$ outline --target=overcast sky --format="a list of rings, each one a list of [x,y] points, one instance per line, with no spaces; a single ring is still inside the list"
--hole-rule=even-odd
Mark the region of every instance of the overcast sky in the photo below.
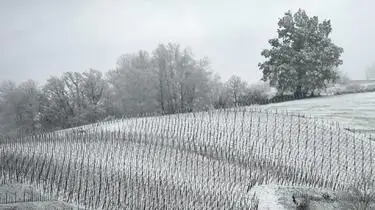
[[[257,67],[258,62],[262,61],[261,50],[268,47],[267,39],[275,37],[278,19],[289,9],[295,12],[299,8],[305,9],[309,15],[316,15],[323,19],[331,19],[333,27],[332,40],[344,49],[342,70],[355,79],[364,79],[364,69],[375,61],[375,27],[373,23],[375,3],[370,0],[232,0],[104,0],[44,0],[13,0],[11,1],[0,1],[0,80],[10,79],[19,82],[29,79],[33,79],[42,82],[51,75],[59,75],[66,71],[84,71],[92,68],[104,71],[115,67],[116,60],[121,54],[135,52],[141,49],[151,51],[160,43],[175,42],[192,48],[194,54],[198,57],[208,56],[212,63],[212,69],[221,75],[224,80],[234,73],[251,83],[260,80],[261,73]]]

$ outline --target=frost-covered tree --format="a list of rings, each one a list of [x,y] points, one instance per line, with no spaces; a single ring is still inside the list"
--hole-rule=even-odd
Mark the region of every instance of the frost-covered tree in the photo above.
[[[271,86],[277,88],[279,95],[289,94],[293,93],[297,97],[304,97],[317,91],[325,88],[328,83],[337,80],[337,67],[343,63],[340,57],[344,49],[339,47],[333,43],[329,36],[332,31],[330,19],[320,22],[317,16],[309,17],[304,10],[299,9],[297,13],[293,14],[289,11],[285,13],[284,17],[280,18],[278,24],[278,37],[268,41],[272,49],[264,49],[261,54],[266,60],[258,65],[263,74],[262,80],[269,81]]]
[[[40,109],[40,102],[41,92],[36,82],[32,80],[27,80],[29,81],[24,82],[17,86],[14,82],[3,82],[0,86],[0,133],[6,134],[11,136],[19,134],[34,133],[40,130],[40,126],[38,117]]]
[[[153,112],[172,113],[206,109],[212,106],[214,99],[211,95],[214,94],[215,79],[210,70],[210,64],[206,58],[196,59],[189,48],[183,48],[179,45],[174,43],[160,44],[152,53],[152,55],[145,51],[141,51],[131,54],[125,54],[118,59],[117,68],[108,72],[109,91],[106,97],[108,98],[106,105],[108,112],[115,116],[131,114],[134,115]]]
[[[65,82],[63,78],[55,77],[55,76],[49,78],[46,83],[43,87],[43,98],[41,103],[42,115],[42,119],[43,125],[47,130],[54,129],[68,128],[68,127],[72,126],[72,122],[76,112],[78,106],[74,102],[79,97],[74,97],[72,93],[70,93]]]
[[[137,114],[148,112],[155,112],[157,108],[156,96],[157,92],[157,85],[155,70],[152,63],[152,59],[148,52],[144,51],[140,51],[137,53],[129,54],[125,54],[120,57],[117,62],[117,69],[109,71],[107,75],[110,85],[111,95],[111,103],[113,115],[123,115],[128,113]]]
[[[340,84],[345,85],[349,84],[351,79],[348,77],[350,76],[346,75],[348,74],[340,71],[338,73],[338,77],[336,83]]]
[[[158,91],[158,95],[157,100],[160,105],[161,111],[165,113],[175,113],[181,111],[188,111],[199,110],[208,108],[212,103],[210,95],[213,90],[209,83],[214,79],[210,69],[210,64],[207,58],[198,59],[194,58],[193,54],[190,49],[186,48],[182,49],[179,44],[169,43],[167,45],[161,44],[153,51],[153,63],[157,73]]]
[[[233,105],[236,106],[240,105],[243,100],[241,100],[246,94],[247,90],[247,86],[248,86],[246,82],[242,80],[239,76],[234,75],[230,77],[226,84],[227,89]]]
[[[100,71],[92,69],[81,74],[83,78],[82,83],[83,94],[85,103],[85,110],[80,113],[81,119],[84,119],[84,121],[89,123],[97,121],[104,118],[106,114],[104,104],[104,95],[108,88],[108,84],[103,75]]]
[[[53,77],[49,78],[43,88],[43,96],[41,100],[41,111],[42,123],[47,130],[59,128],[66,128],[94,122],[104,117],[103,97],[107,84],[101,72],[91,69],[88,71],[83,73],[75,72],[65,72],[62,77]]]

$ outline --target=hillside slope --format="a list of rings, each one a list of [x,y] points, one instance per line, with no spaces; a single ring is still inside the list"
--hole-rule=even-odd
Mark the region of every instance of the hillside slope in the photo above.
[[[255,203],[252,189],[255,185],[268,184],[295,185],[330,189],[344,191],[352,187],[364,190],[374,187],[373,164],[375,160],[373,154],[373,142],[364,136],[347,131],[340,124],[297,115],[285,112],[266,110],[253,107],[247,107],[205,112],[123,119],[110,122],[105,122],[1,143],[1,181],[6,182],[21,182],[40,186],[45,192],[65,202],[78,204],[90,208],[121,208],[126,207],[139,209],[148,208],[177,209],[181,208],[200,209],[248,209]]]
[[[290,114],[286,112],[278,112],[248,107],[244,109],[232,109],[207,112],[183,114],[155,117],[149,117],[125,119],[96,125],[91,125],[84,128],[87,132],[104,130],[109,131],[116,131],[156,137],[163,139],[164,144],[171,145],[187,142],[208,148],[218,148],[239,156],[253,156],[259,159],[270,161],[277,165],[292,166],[316,175],[324,175],[326,179],[331,179],[346,185],[354,185],[365,176],[371,176],[374,158],[372,154],[374,142],[362,135],[354,134],[344,129],[342,125],[338,123]],[[154,139],[144,139],[152,144],[159,144]]]

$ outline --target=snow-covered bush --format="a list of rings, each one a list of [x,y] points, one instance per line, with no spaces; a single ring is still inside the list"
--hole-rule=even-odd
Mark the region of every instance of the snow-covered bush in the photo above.
[[[362,84],[354,83],[352,84],[345,84],[347,85],[336,84],[333,86],[327,88],[324,95],[339,95],[355,93],[371,92],[375,91],[375,84]]]
[[[243,97],[242,100],[242,104],[246,105],[255,104],[263,104],[268,103],[268,101],[276,95],[277,91],[275,88],[270,87],[268,83],[264,82],[261,82],[254,84],[249,87],[246,93]]]

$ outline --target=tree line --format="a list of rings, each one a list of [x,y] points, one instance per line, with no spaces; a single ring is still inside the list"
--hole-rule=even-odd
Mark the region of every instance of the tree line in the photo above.
[[[119,57],[116,68],[103,73],[97,70],[91,69],[82,73],[78,72],[65,72],[60,77],[52,76],[42,85],[38,85],[34,80],[29,80],[18,85],[11,81],[3,82],[0,86],[0,134],[15,135],[21,133],[34,133],[62,129],[130,115],[140,115],[146,113],[153,113],[168,114],[197,111],[258,103],[267,100],[270,87],[265,83],[250,86],[238,76],[232,76],[228,81],[222,82],[220,77],[211,70],[208,58],[195,58],[190,48],[182,48],[179,44],[170,43],[161,44],[151,53],[142,50],[135,53],[125,54]]]
[[[317,95],[326,88],[327,84],[338,81],[340,73],[337,67],[342,64],[341,56],[343,49],[335,45],[329,37],[332,30],[330,20],[319,21],[318,17],[309,17],[304,10],[300,10],[294,14],[288,11],[279,19],[277,32],[278,36],[268,41],[272,48],[262,50],[261,54],[266,60],[258,65],[263,74],[262,82],[252,86],[234,74],[228,81],[222,82],[219,75],[212,71],[208,57],[196,58],[190,48],[184,48],[175,43],[160,44],[151,52],[141,50],[137,52],[121,55],[117,61],[116,68],[103,73],[97,70],[91,69],[85,72],[66,72],[59,76],[52,76],[41,86],[31,79],[18,85],[10,80],[0,84],[0,134],[14,135],[21,133],[32,133],[62,129],[128,115],[136,116],[145,113],[152,113],[169,114],[245,105],[258,104],[297,98],[303,98]],[[277,90],[274,98],[270,100],[271,86]]]

